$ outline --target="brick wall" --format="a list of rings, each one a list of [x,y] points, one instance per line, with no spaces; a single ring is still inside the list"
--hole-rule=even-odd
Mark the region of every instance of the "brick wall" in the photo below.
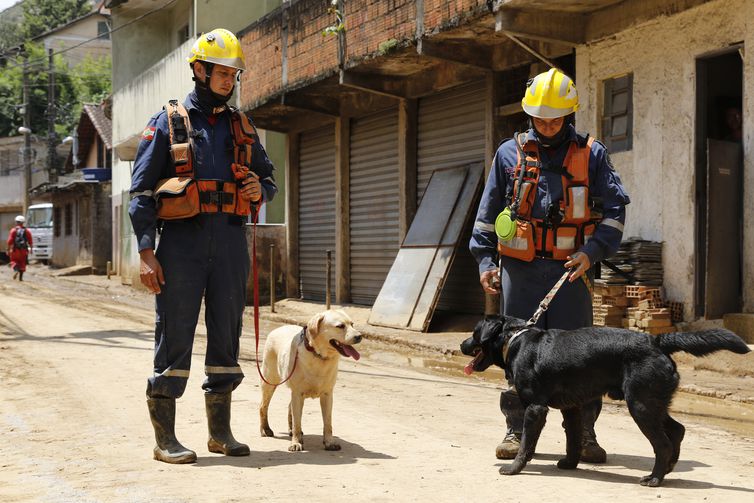
[[[380,45],[393,39],[399,42],[403,42],[414,39],[416,28],[416,0],[352,0],[346,2],[345,16],[347,31],[347,48],[349,61],[357,60],[379,53]]]
[[[326,27],[336,23],[335,16],[327,12],[330,0],[298,0],[291,3],[286,14],[288,22],[287,49],[287,87],[294,88],[313,80],[333,74],[338,69],[337,48],[337,35],[322,35]],[[416,0],[346,0],[344,12],[346,25],[347,67],[363,59],[380,54],[380,44],[394,40],[400,45],[414,41],[416,29]],[[244,73],[242,79],[241,103],[243,108],[250,108],[283,90],[282,53],[282,28],[284,21],[282,9],[277,9],[252,25],[241,33],[241,41],[250,70]],[[470,19],[489,14],[484,0],[424,0],[424,36],[463,24]]]
[[[278,9],[251,26],[246,32],[241,35],[240,40],[246,59],[247,71],[242,74],[240,99],[245,108],[254,103],[262,97],[271,95],[280,89],[282,81],[282,60],[281,45],[282,11]]]
[[[424,0],[424,32],[425,36],[434,32],[463,24],[466,20],[489,14],[485,0]]]
[[[336,22],[335,17],[327,12],[330,2],[326,0],[302,0],[292,4],[289,10],[288,59],[288,83],[294,85],[308,80],[315,76],[324,74],[337,68],[338,64],[337,51],[337,35],[322,35],[325,29]]]

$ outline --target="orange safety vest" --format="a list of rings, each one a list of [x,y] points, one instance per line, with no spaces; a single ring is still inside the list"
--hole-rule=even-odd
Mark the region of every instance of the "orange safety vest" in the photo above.
[[[498,242],[498,252],[503,255],[531,262],[536,256],[561,260],[565,260],[591,238],[596,227],[596,223],[590,207],[589,194],[589,160],[593,138],[589,137],[583,144],[572,142],[564,159],[565,172],[562,177],[564,199],[560,201],[559,218],[554,222],[532,217],[541,167],[537,142],[533,140],[523,143],[524,133],[515,138],[518,153],[517,164],[514,172],[513,203],[516,207],[516,234],[511,240]]]
[[[170,148],[170,153],[174,166],[176,176],[159,180],[155,190],[158,219],[171,220],[189,218],[201,213],[211,213],[222,212],[246,217],[251,211],[251,203],[238,196],[238,184],[234,181],[195,179],[193,167],[193,147],[191,137],[191,125],[188,113],[184,106],[176,100],[170,100],[165,108],[168,120]],[[234,162],[231,167],[237,181],[250,175],[252,152],[252,146],[255,142],[256,130],[247,117],[235,109],[231,109],[231,131],[234,147]]]

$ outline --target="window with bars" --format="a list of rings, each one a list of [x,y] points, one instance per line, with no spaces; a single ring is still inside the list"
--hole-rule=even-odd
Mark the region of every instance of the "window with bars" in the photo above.
[[[602,130],[601,139],[610,152],[619,152],[632,150],[633,109],[632,102],[633,74],[629,74],[604,81]]]

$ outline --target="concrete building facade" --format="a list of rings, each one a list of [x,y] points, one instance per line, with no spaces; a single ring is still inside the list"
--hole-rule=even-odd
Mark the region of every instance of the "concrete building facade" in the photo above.
[[[257,2],[237,2],[230,0],[180,0],[173,2],[166,0],[109,0],[105,6],[110,8],[113,27],[123,27],[113,34],[113,141],[114,145],[112,191],[113,231],[113,260],[115,270],[125,282],[138,282],[139,257],[128,214],[129,192],[133,162],[141,134],[149,118],[162,109],[171,98],[183,99],[193,88],[192,78],[186,59],[197,35],[215,28],[223,27],[233,31],[239,30],[279,5],[281,0],[265,0]],[[284,139],[282,135],[260,131],[260,137],[275,165],[282,166],[284,162],[283,151]],[[282,223],[284,218],[284,204],[278,201],[266,208],[266,221]],[[248,56],[249,73],[254,71],[258,56]],[[276,172],[276,178],[284,180],[284,170],[280,169]]]
[[[339,22],[326,1],[300,0],[284,4],[240,33],[246,53],[259,55],[260,71],[244,75],[240,104],[265,128],[287,133],[288,296],[322,298],[321,256],[327,248],[335,250],[334,281],[338,301],[371,304],[373,298],[357,275],[368,269],[379,284],[411,222],[431,170],[479,160],[489,167],[498,142],[527,125],[519,105],[526,79],[554,64],[575,77],[583,106],[576,115],[577,128],[604,140],[613,153],[612,160],[632,198],[625,235],[663,242],[664,285],[668,299],[684,303],[684,319],[719,318],[727,313],[754,312],[754,256],[745,253],[753,243],[752,205],[751,126],[751,58],[745,49],[751,38],[751,2],[740,0],[608,0],[535,2],[520,0],[397,0],[393,1],[353,0],[337,2],[345,29],[326,36],[322,33]],[[460,246],[444,290],[472,293],[479,289],[473,263],[464,262]],[[743,138],[732,142],[723,132],[721,111],[739,105],[743,120]],[[359,196],[372,186],[369,222],[362,223]],[[725,247],[738,250],[738,255],[719,250],[724,234],[730,237]],[[729,285],[735,289],[725,302],[715,302]],[[719,203],[740,199],[740,208]],[[390,237],[363,240],[362,235]],[[482,311],[479,302],[469,307]]]

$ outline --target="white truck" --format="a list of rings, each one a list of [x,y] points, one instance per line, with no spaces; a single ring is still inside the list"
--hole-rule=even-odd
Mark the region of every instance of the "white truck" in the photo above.
[[[35,259],[47,264],[52,257],[53,249],[53,205],[50,203],[33,204],[28,207],[26,218],[26,226],[32,234],[33,245],[28,259]]]

